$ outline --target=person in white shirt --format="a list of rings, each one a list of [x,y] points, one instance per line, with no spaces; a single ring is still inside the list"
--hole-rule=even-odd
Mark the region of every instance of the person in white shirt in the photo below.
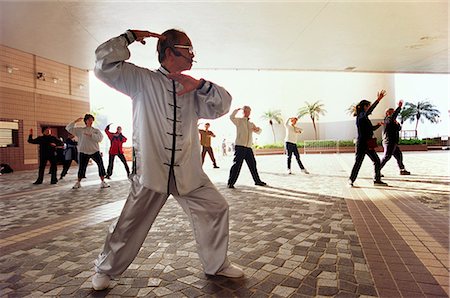
[[[255,184],[259,186],[266,186],[266,183],[260,179],[256,166],[256,160],[252,149],[253,139],[253,133],[261,134],[261,128],[258,127],[253,123],[248,120],[252,109],[248,106],[244,106],[243,108],[239,108],[234,110],[230,116],[230,119],[236,127],[237,131],[233,164],[230,170],[230,173],[228,181],[228,188],[235,188],[234,186],[237,180],[244,160],[245,160],[248,166]],[[236,114],[242,109],[244,117],[240,118],[236,117]]]
[[[73,135],[77,136],[79,141],[78,143],[79,161],[78,180],[72,188],[77,189],[81,187],[81,181],[85,176],[88,163],[91,158],[95,161],[98,167],[99,176],[101,180],[100,188],[106,188],[110,187],[104,180],[106,173],[100,152],[99,145],[103,138],[103,134],[99,129],[92,127],[92,125],[95,119],[93,115],[87,114],[83,117],[78,118],[66,126],[66,130]],[[84,127],[75,127],[75,124],[82,121],[83,120],[86,126]]]
[[[198,80],[181,72],[192,68],[194,53],[192,43],[186,33],[174,29],[170,29],[161,34],[138,30],[131,30],[100,45],[96,51],[95,75],[108,85],[129,96],[132,100],[133,120],[133,143],[134,159],[133,172],[130,178],[132,183],[129,195],[119,218],[110,226],[103,249],[95,262],[95,274],[92,280],[94,290],[102,290],[109,286],[111,278],[118,276],[126,270],[138,253],[156,217],[170,195],[173,195],[186,213],[191,223],[198,248],[198,252],[205,274],[241,278],[245,273],[239,268],[231,264],[227,257],[229,234],[229,207],[227,202],[212,183],[202,169],[197,123],[199,119],[214,119],[225,115],[229,110],[232,98],[224,88],[203,79]],[[128,46],[135,41],[145,44],[144,39],[150,37],[158,38],[157,49],[160,66],[158,70],[150,70],[125,61],[131,57]]]
[[[286,132],[285,145],[287,157],[287,162],[288,174],[292,174],[291,167],[291,163],[292,155],[293,153],[300,168],[303,173],[310,174],[305,168],[301,161],[298,149],[296,144],[298,135],[303,132],[300,128],[296,126],[298,119],[297,117],[292,117],[288,118],[285,124]]]

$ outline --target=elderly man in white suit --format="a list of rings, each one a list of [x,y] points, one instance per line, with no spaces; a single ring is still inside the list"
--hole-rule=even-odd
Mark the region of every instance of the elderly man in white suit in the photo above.
[[[242,270],[228,261],[227,256],[229,233],[229,208],[226,201],[202,170],[197,123],[198,119],[214,119],[222,116],[229,111],[232,98],[224,88],[204,79],[198,80],[181,72],[191,69],[194,55],[191,41],[185,33],[174,29],[170,29],[161,34],[137,30],[131,30],[100,45],[96,51],[95,73],[98,78],[110,86],[127,95],[133,100],[133,148],[135,157],[134,172],[131,176],[132,184],[128,198],[118,220],[110,226],[103,250],[95,262],[96,273],[92,279],[93,289],[98,290],[108,288],[111,278],[118,276],[127,269],[136,256],[153,222],[169,195],[173,195],[189,217],[197,244],[199,255],[205,274],[232,277],[240,277],[244,275]],[[144,38],[157,38],[158,59],[161,65],[156,71],[140,67],[125,61],[131,57],[127,46],[136,41],[145,44]]]

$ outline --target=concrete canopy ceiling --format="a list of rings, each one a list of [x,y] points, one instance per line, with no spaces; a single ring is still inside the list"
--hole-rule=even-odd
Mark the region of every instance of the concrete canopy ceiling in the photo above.
[[[94,65],[94,52],[97,46],[108,39],[122,33],[128,28],[146,30],[160,33],[170,28],[182,29],[189,35],[196,50],[196,69],[310,70],[341,71],[352,69],[356,71],[379,72],[449,73],[448,11],[449,1],[378,1],[374,2],[356,1],[256,2],[249,1],[231,2],[207,1],[202,2],[104,1],[4,1],[0,2],[0,44],[83,69],[92,69]],[[149,40],[146,46],[135,43],[131,46],[132,62],[142,66],[153,67],[157,66],[155,51],[156,41]]]

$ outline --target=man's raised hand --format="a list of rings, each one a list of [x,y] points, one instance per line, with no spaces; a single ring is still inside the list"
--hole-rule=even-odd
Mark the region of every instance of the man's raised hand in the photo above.
[[[147,38],[152,37],[160,39],[165,39],[165,36],[155,33],[149,31],[135,30],[131,30],[134,34],[136,36],[136,40],[144,45],[146,44],[145,40],[143,39]]]

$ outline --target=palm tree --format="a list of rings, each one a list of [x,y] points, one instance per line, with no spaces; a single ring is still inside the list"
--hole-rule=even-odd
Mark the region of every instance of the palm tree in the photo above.
[[[262,118],[266,120],[269,120],[269,123],[271,126],[274,138],[274,143],[276,143],[276,140],[275,133],[273,125],[273,121],[275,121],[279,124],[281,124],[283,120],[282,119],[280,110],[269,110],[263,114]]]
[[[321,115],[325,115],[327,111],[323,108],[324,104],[320,103],[320,101],[317,101],[311,104],[309,102],[305,102],[305,106],[301,107],[298,111],[298,117],[301,118],[302,116],[309,115],[312,121],[314,130],[315,132],[315,139],[319,138],[318,137],[316,125],[316,120],[319,120],[319,116]]]
[[[411,119],[413,116],[413,110],[410,108],[403,107],[400,112],[399,115],[400,122],[403,126],[403,123],[407,120]]]
[[[415,135],[417,139],[417,131],[419,120],[423,122],[424,117],[432,123],[437,123],[439,120],[440,112],[435,107],[435,106],[428,101],[420,101],[416,104],[408,102],[405,105],[405,109],[410,110],[411,115],[409,118],[410,122],[416,121],[415,130]]]

